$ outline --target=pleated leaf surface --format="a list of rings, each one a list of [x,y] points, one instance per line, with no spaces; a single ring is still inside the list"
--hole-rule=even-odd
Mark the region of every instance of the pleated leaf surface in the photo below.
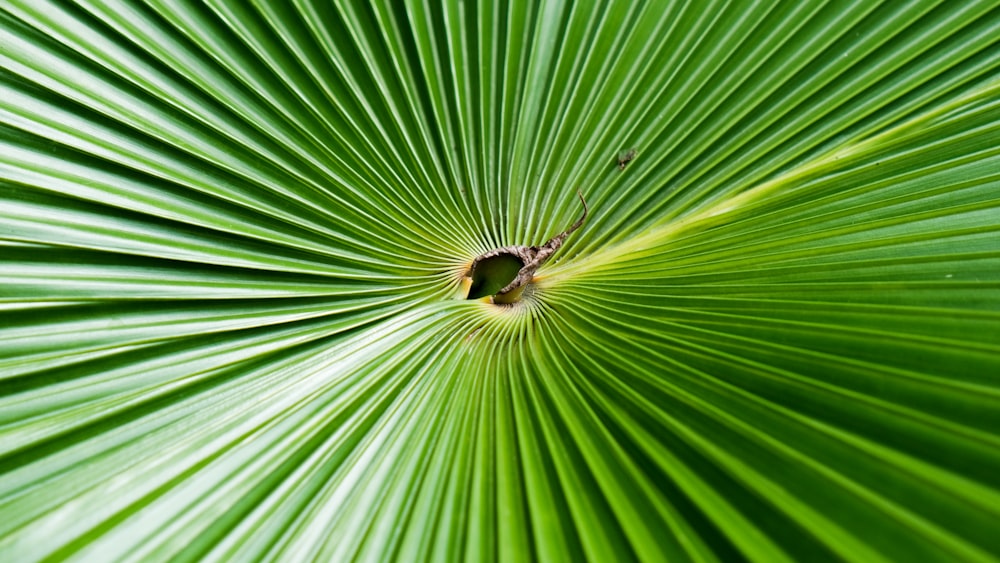
[[[1000,3],[988,2],[393,2],[83,1],[15,0],[0,7],[0,560],[77,560],[826,561],[994,561],[1000,546]],[[512,307],[464,299],[462,280],[475,257],[505,245],[540,245],[580,216],[579,190],[591,214]]]

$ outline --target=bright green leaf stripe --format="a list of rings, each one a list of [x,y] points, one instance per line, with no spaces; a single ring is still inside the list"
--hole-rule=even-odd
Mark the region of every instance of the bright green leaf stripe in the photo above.
[[[414,282],[395,277],[389,279],[393,284],[360,283],[356,281],[255,269],[228,268],[210,264],[179,263],[175,261],[132,256],[124,258],[118,255],[90,250],[21,247],[5,250],[5,284],[0,290],[0,302],[58,301],[62,302],[91,301],[260,298],[352,295],[358,298],[398,291],[398,283],[411,282],[414,288],[430,283],[436,291],[440,284],[435,281]]]
[[[797,136],[798,145],[784,149],[783,143],[808,125],[810,131],[821,132],[822,136],[814,136],[811,157],[831,149],[832,140],[842,143],[848,126],[862,117],[855,112],[839,116],[824,98],[767,97],[765,92],[753,92],[761,98],[740,98],[744,90],[736,89],[730,95],[733,104],[748,114],[746,126],[733,126],[734,120],[725,121],[725,113],[720,114],[721,121],[716,126],[699,124],[696,128],[670,123],[671,143],[681,148],[681,155],[672,154],[664,148],[653,146],[649,152],[667,160],[663,169],[676,176],[682,170],[688,171],[682,178],[660,177],[648,181],[662,190],[642,190],[648,182],[627,183],[625,187],[637,190],[636,196],[622,199],[627,192],[616,188],[613,207],[619,219],[609,230],[621,240],[649,226],[657,216],[660,222],[678,214],[675,210],[665,215],[655,213],[668,205],[689,207],[719,200],[748,186],[745,182],[756,182],[785,167],[808,146],[801,146],[809,137]],[[936,103],[928,106],[930,98],[905,92],[913,83],[897,84],[894,91],[880,93],[879,103],[884,103],[896,96],[902,97],[902,106],[888,115],[862,121],[870,129],[849,133],[860,137],[876,132],[920,106],[925,112],[976,87],[984,74],[997,65],[996,56],[982,56],[981,49],[991,46],[977,35],[996,27],[994,12],[983,13],[981,7],[961,16],[978,24],[993,21],[986,29],[970,28],[970,36],[957,35],[951,48],[960,50],[968,55],[981,54],[972,59],[979,70],[967,74],[945,75],[956,81],[936,93]],[[823,53],[819,60],[799,73],[801,80],[789,87],[792,92],[812,93],[836,79],[863,93],[854,76],[868,71],[855,48],[858,33],[875,42],[886,41],[884,30],[866,28],[872,19],[861,21],[859,31],[851,33],[851,27],[831,26],[825,31],[834,37],[843,36],[826,50],[807,49],[799,53]],[[888,5],[884,11],[897,10],[890,18],[905,18],[893,25],[893,29],[905,29],[906,19],[926,10],[924,6],[915,5],[903,11]],[[731,154],[718,172],[713,172],[714,162],[705,156],[717,152],[727,155],[738,148],[740,142],[747,142],[747,148]],[[793,69],[782,68],[783,76],[778,82],[761,77],[760,84],[775,88],[797,76]],[[694,132],[713,136],[704,142],[683,139],[682,135]],[[839,117],[838,122],[821,126],[812,120],[829,116]],[[644,209],[649,220],[622,212],[627,209]],[[934,70],[933,58],[919,58],[919,62]],[[643,165],[639,159],[632,174],[639,175]],[[815,30],[803,29],[801,33],[817,38]],[[930,47],[935,43],[922,41],[920,48]],[[692,112],[677,111],[675,115],[686,117]],[[740,181],[732,181],[731,175],[740,172]],[[675,99],[669,103],[681,103],[688,98]],[[929,72],[942,79],[939,70]],[[955,55],[949,55],[948,59],[955,63]],[[718,136],[731,141],[715,141]],[[776,151],[773,157],[765,151]]]
[[[250,330],[322,318],[321,327],[328,333],[345,331],[371,322],[400,309],[390,306],[391,301],[380,296],[364,300],[352,299],[346,303],[333,299],[240,300],[222,303],[215,301],[188,301],[180,303],[104,303],[81,306],[71,306],[47,313],[41,320],[33,310],[7,315],[7,325],[0,329],[0,378],[12,377],[45,370],[61,369],[95,353],[114,353],[119,350],[194,336],[206,337],[213,334],[241,330]],[[142,354],[156,354],[151,349]]]
[[[1000,254],[998,248],[1000,8],[995,1],[894,3],[496,3],[228,2],[113,2],[15,2],[0,11],[0,559],[289,560],[996,560],[1000,473]],[[463,271],[477,254],[508,244],[540,244],[579,217],[578,189],[592,207],[588,220],[514,307],[455,299]],[[617,154],[632,147],[637,159],[619,171]]]
[[[913,145],[914,135],[904,128],[898,137],[888,137],[885,149],[869,147],[852,155],[843,165],[810,176],[794,172],[781,182],[763,185],[743,195],[741,205],[725,204],[673,225],[658,228],[622,245],[569,265],[570,272],[610,257],[594,270],[609,270],[625,278],[645,275],[665,277],[684,284],[685,276],[704,275],[702,283],[734,281],[735,276],[748,283],[818,281],[829,268],[880,268],[875,274],[882,281],[893,281],[894,269],[907,276],[903,268],[909,264],[972,258],[979,259],[944,275],[951,276],[967,271],[981,281],[990,281],[995,246],[988,243],[996,229],[996,196],[995,117],[992,111],[965,112],[949,129],[956,142]],[[801,277],[786,276],[781,268],[806,275]],[[851,281],[850,277],[838,273],[837,282]],[[714,276],[730,271],[730,278]],[[913,281],[930,279],[925,273]]]

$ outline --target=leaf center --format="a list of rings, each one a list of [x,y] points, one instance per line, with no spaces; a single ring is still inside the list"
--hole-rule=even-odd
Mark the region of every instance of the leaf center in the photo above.
[[[492,294],[492,302],[498,304],[510,304],[519,301],[525,286],[533,280],[535,272],[543,264],[559,249],[570,234],[582,226],[588,214],[588,208],[582,194],[577,192],[584,209],[582,216],[567,229],[550,239],[541,246],[529,246],[517,245],[504,247],[490,251],[476,258],[471,265],[469,275],[473,279],[466,299],[478,299]]]

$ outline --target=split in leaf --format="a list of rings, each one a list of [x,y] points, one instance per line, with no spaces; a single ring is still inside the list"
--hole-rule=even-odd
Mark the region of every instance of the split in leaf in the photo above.
[[[495,295],[494,302],[507,304],[518,301],[524,286],[532,280],[537,269],[549,259],[560,248],[568,236],[582,226],[588,214],[588,208],[582,194],[577,192],[584,209],[582,216],[567,229],[550,239],[541,246],[531,246],[515,245],[499,248],[481,255],[474,260],[470,268],[472,280],[468,298],[475,299],[489,295]]]

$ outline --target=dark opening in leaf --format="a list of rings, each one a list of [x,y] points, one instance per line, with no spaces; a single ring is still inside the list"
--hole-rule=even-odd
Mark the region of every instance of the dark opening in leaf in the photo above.
[[[511,254],[501,254],[477,261],[472,273],[472,283],[467,298],[476,299],[495,294],[501,289],[513,281],[518,272],[524,265],[521,259]]]
[[[541,246],[531,246],[515,245],[496,249],[480,256],[472,263],[471,270],[472,283],[467,299],[475,299],[489,295],[494,295],[494,304],[510,304],[520,300],[525,285],[531,281],[537,269],[549,259],[562,245],[568,236],[582,225],[588,215],[588,207],[581,192],[577,192],[584,209],[582,216],[566,230],[553,237]],[[505,279],[506,283],[498,283]]]

